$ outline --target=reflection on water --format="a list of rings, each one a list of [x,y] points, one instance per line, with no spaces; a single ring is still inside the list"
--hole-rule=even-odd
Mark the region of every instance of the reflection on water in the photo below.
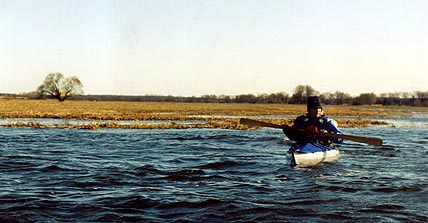
[[[274,129],[264,129],[249,131],[207,129],[161,130],[137,130],[109,129],[97,130],[0,128],[0,222],[165,222],[248,222],[427,222],[428,184],[428,130],[424,128],[394,128],[386,126],[373,128],[353,129],[344,129],[346,134],[383,138],[386,146],[378,147],[349,142],[340,145],[341,157],[336,163],[321,165],[309,168],[292,168],[286,155],[288,146],[281,131]]]

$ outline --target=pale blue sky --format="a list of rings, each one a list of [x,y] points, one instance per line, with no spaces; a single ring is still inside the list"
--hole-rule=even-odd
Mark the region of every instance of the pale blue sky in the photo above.
[[[403,91],[408,92],[428,90],[428,1],[404,0],[400,1],[352,0],[325,1],[319,0],[272,1],[228,0],[184,0],[180,1],[152,0],[0,0],[0,79],[0,92],[21,93],[35,90],[49,72],[60,72],[67,76],[77,75],[83,83],[85,94],[110,94],[143,95],[148,94],[198,96],[207,94],[226,95],[284,92],[291,93],[298,84],[307,84],[322,92],[342,91],[354,95],[369,92],[379,93]]]

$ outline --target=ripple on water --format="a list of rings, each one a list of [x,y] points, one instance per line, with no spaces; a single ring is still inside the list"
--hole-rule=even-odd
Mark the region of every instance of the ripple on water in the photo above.
[[[335,163],[305,168],[291,168],[285,152],[289,146],[283,139],[283,132],[273,129],[262,129],[254,131],[211,130],[111,130],[9,129],[0,128],[4,144],[0,144],[0,181],[0,222],[195,222],[362,222],[428,222],[426,209],[428,188],[427,165],[426,156],[428,149],[426,142],[427,129],[384,128],[348,129],[346,133],[384,138],[386,146],[377,147],[351,142],[347,142],[340,146],[341,158]]]

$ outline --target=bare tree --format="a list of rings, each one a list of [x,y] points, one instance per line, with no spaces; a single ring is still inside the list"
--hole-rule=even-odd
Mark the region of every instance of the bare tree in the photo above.
[[[357,102],[357,104],[362,105],[371,105],[376,103],[377,95],[373,93],[362,93],[361,95],[356,98]]]
[[[83,94],[83,86],[80,80],[75,76],[65,78],[63,74],[59,73],[49,73],[46,77],[43,83],[38,87],[37,92],[42,95],[51,95],[59,101],[63,101],[67,98],[73,95],[79,95]]]
[[[340,105],[344,104],[351,103],[352,99],[352,97],[348,94],[343,92],[337,91],[334,93],[334,97],[335,103],[336,105]]]
[[[309,96],[315,96],[319,94],[319,92],[310,86],[308,85],[299,85],[295,88],[294,93],[291,98],[291,103],[300,104],[305,104],[306,102],[306,98]]]

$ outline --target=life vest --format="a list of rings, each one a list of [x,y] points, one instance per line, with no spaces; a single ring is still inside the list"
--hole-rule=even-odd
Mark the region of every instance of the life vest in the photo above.
[[[314,118],[307,115],[302,115],[295,119],[293,127],[297,129],[306,129],[310,126],[315,126],[318,130],[324,129],[329,132],[336,133],[341,133],[337,127],[337,122],[329,118],[325,117],[318,117]],[[304,132],[300,131],[284,131],[288,138],[292,140],[297,141],[297,143],[302,144],[312,140],[307,138]],[[342,143],[343,140],[335,138],[326,138],[324,139],[317,139],[317,141],[322,144],[327,145],[331,144],[332,142],[337,143]]]

